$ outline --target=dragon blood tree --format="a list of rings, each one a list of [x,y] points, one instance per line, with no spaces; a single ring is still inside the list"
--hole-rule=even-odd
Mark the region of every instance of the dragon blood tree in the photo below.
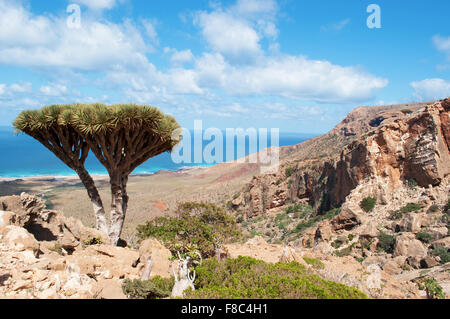
[[[76,104],[72,105],[56,105],[45,107],[40,110],[24,111],[17,118],[14,123],[16,129],[31,136],[40,142],[77,173],[86,189],[93,205],[97,228],[109,234],[113,244],[117,245],[121,234],[128,203],[128,197],[126,188],[129,175],[140,165],[149,159],[160,154],[173,149],[181,139],[179,125],[173,117],[164,114],[156,108],[131,104],[109,106],[101,104]],[[110,179],[111,193],[111,206],[110,223],[108,227],[104,208],[98,191],[92,178],[86,169],[84,164],[90,150],[108,171]]]

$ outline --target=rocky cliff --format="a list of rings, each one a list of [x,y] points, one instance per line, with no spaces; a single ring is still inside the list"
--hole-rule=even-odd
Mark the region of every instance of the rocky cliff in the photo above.
[[[442,289],[442,295],[450,295],[450,278],[448,270],[450,266],[450,166],[449,134],[450,98],[417,106],[413,109],[406,109],[402,106],[365,110],[359,107],[333,130],[324,136],[290,148],[277,174],[256,176],[232,202],[235,212],[242,215],[243,224],[250,234],[259,234],[272,243],[285,242],[300,250],[312,253],[322,261],[337,257],[342,263],[345,257],[364,266],[365,271],[376,270],[391,277],[387,281],[391,283],[398,281],[404,284],[419,283],[426,279],[435,281]],[[379,297],[388,297],[388,292],[381,288]],[[338,272],[345,266],[334,264]],[[409,295],[403,290],[403,296]]]
[[[352,190],[364,180],[370,178],[389,179],[388,187],[396,188],[400,183],[410,180],[417,182],[420,186],[439,185],[442,178],[450,173],[449,136],[449,109],[450,99],[434,103],[420,104],[402,105],[385,107],[365,108],[358,108],[352,112],[334,129],[328,134],[296,146],[283,149],[281,153],[284,159],[277,174],[255,176],[251,182],[245,186],[240,196],[233,201],[234,209],[243,211],[247,217],[258,216],[271,209],[283,206],[290,202],[301,201],[309,204],[322,213],[341,205]]]

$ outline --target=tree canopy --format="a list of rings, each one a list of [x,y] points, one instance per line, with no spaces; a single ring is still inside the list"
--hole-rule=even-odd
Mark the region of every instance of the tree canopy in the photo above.
[[[67,165],[76,171],[86,188],[93,204],[97,220],[97,228],[105,230],[105,222],[103,206],[94,183],[84,166],[89,150],[93,153],[103,166],[107,169],[110,179],[112,200],[111,205],[111,216],[109,232],[112,239],[116,244],[120,235],[127,207],[128,197],[126,191],[128,176],[140,165],[149,159],[160,154],[173,149],[181,139],[181,134],[180,126],[172,116],[166,115],[155,107],[130,104],[106,105],[97,103],[89,104],[54,105],[45,107],[39,110],[30,110],[22,112],[14,121],[14,125],[17,131],[26,133],[39,141]]]

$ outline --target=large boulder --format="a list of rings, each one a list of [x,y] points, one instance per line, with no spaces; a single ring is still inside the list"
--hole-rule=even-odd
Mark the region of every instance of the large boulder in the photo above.
[[[437,248],[444,247],[450,247],[450,236],[434,241],[431,243],[431,247],[435,249]]]
[[[333,234],[332,228],[329,221],[327,220],[326,220],[320,224],[317,229],[315,235],[315,242],[324,241],[328,242]]]
[[[355,212],[351,209],[347,207],[345,209],[343,208],[342,212],[331,221],[332,226],[334,231],[343,230],[350,230],[357,226],[361,224],[361,220],[357,213]]]
[[[172,274],[171,273],[171,263],[170,258],[172,257],[172,253],[158,241],[155,239],[152,238],[144,240],[140,245],[139,252],[139,258],[143,267],[146,259],[147,255],[151,255],[152,267],[150,277],[159,276],[166,278],[170,278]]]
[[[101,243],[107,245],[111,244],[111,241],[107,234],[99,230],[93,228],[89,228],[83,225],[81,221],[72,217],[64,218],[64,226],[69,230],[71,235],[77,240],[81,242],[91,239],[100,239]]]
[[[93,289],[95,298],[100,299],[127,299],[126,295],[123,293],[121,280],[120,281],[116,279],[102,279],[104,280],[99,280],[95,285]]]
[[[398,256],[417,257],[415,258],[427,256],[427,250],[421,242],[415,238],[414,234],[410,233],[405,233],[396,238],[395,246],[394,251],[394,257]]]
[[[31,234],[25,229],[21,227],[11,225],[3,228],[1,232],[3,242],[12,249],[18,251],[23,251],[28,250],[33,251],[34,254],[37,254],[39,250],[39,244],[32,234]]]
[[[16,216],[13,212],[5,211],[1,211],[0,209],[0,230],[7,226],[13,225],[15,221],[15,216]]]
[[[402,232],[409,232],[416,233],[420,232],[422,224],[422,220],[423,218],[421,214],[411,213],[406,216],[406,217],[402,219],[398,225],[398,230]]]

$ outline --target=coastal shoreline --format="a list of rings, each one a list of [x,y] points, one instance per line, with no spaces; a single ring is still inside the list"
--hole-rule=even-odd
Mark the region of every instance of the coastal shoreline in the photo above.
[[[8,177],[0,176],[0,183],[9,182],[24,182],[28,181],[35,182],[74,182],[79,181],[79,177],[76,175],[33,175],[35,176],[13,177]],[[195,171],[204,169],[213,166],[209,165],[210,166],[191,166],[183,167],[179,169],[175,170],[160,170],[153,173],[135,173],[130,175],[130,177],[145,177],[159,174],[168,172],[170,173],[181,174]],[[109,177],[107,174],[91,174],[92,178],[96,181],[107,181]]]

